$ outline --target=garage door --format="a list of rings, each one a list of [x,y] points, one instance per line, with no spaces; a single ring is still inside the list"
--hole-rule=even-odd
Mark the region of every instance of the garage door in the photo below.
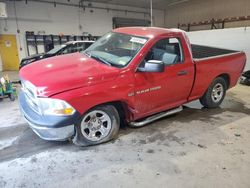
[[[118,17],[114,17],[113,20],[113,26],[114,30],[116,28],[122,27],[137,26],[150,26],[150,22],[149,20],[139,19],[124,18]]]

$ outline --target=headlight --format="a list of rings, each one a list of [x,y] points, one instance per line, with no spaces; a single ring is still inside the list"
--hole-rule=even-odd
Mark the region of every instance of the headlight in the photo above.
[[[66,102],[62,100],[49,98],[38,98],[39,104],[39,108],[40,106],[41,112],[45,115],[52,115],[65,116],[74,114],[75,110],[75,109]]]

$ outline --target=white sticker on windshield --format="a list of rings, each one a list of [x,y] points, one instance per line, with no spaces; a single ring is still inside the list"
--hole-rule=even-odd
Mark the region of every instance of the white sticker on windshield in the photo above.
[[[134,37],[133,36],[130,40],[130,42],[140,43],[141,44],[145,44],[147,40],[142,38]]]

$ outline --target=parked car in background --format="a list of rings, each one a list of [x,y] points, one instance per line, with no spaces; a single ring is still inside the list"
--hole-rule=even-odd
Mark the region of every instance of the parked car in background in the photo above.
[[[242,74],[242,75],[240,79],[240,84],[250,86],[250,70],[246,71]]]
[[[20,69],[25,66],[36,61],[47,58],[60,55],[72,53],[83,51],[89,47],[89,46],[95,42],[96,41],[70,41],[60,46],[56,47],[49,51],[45,53],[32,55],[26,58],[23,58],[21,61],[19,68]]]
[[[109,141],[117,136],[121,121],[133,127],[140,127],[155,120],[181,111],[184,104],[198,99],[205,108],[216,108],[221,104],[228,89],[235,86],[246,64],[246,56],[244,52],[230,50],[190,44],[188,37],[184,31],[173,29],[132,27],[130,28],[119,28],[105,35],[83,52],[51,58],[24,68],[19,72],[22,83],[22,90],[19,95],[20,108],[25,118],[34,132],[44,139],[49,140],[64,140],[72,138],[74,143],[82,146],[98,144]]]

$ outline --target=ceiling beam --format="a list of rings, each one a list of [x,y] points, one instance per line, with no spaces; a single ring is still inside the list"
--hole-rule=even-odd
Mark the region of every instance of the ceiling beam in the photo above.
[[[99,6],[90,6],[92,7],[85,6],[85,8],[94,9],[98,9],[102,10],[113,11],[129,13],[129,12],[132,13],[142,14],[146,15],[150,15],[150,13],[146,11],[140,11],[130,10],[119,8],[110,8],[106,7],[106,8]],[[38,3],[42,3],[53,4],[54,7],[55,3],[57,5],[70,6],[75,7],[79,7],[79,4],[67,3],[62,2],[58,1],[41,0],[27,0],[30,1],[36,2]],[[90,2],[89,0],[88,2]]]

